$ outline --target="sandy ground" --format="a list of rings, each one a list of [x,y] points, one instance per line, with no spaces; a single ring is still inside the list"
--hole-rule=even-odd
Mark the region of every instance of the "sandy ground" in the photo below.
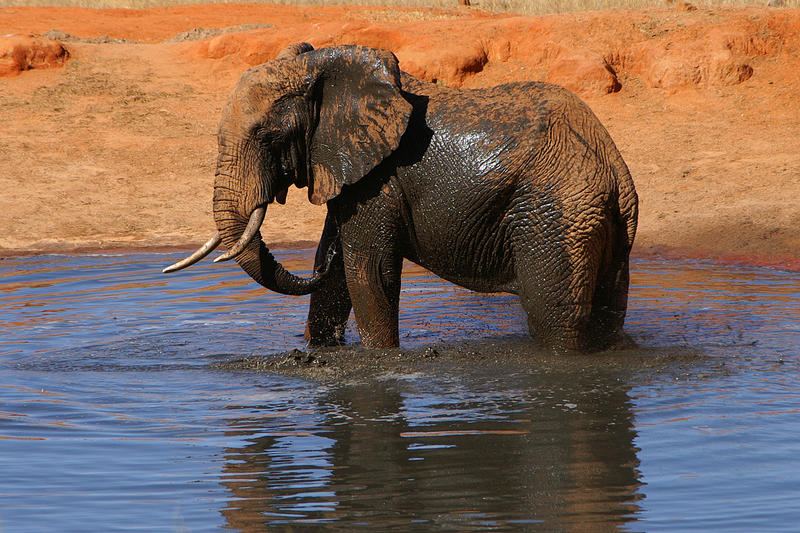
[[[449,11],[253,5],[185,6],[144,10],[94,10],[71,8],[0,8],[0,37],[0,53],[0,255],[122,248],[196,246],[212,234],[211,191],[216,151],[215,130],[220,111],[236,79],[248,66],[269,60],[286,44],[303,39],[319,46],[352,43],[389,48],[399,56],[401,68],[426,79],[464,88],[489,86],[509,80],[545,79],[569,86],[587,102],[610,131],[632,171],[641,202],[637,253],[664,252],[800,268],[800,10],[763,8],[696,8],[680,3],[662,8],[530,17],[491,15],[465,7]],[[305,244],[317,239],[326,210],[308,203],[305,191],[292,190],[286,206],[271,207],[263,233],[267,242]]]

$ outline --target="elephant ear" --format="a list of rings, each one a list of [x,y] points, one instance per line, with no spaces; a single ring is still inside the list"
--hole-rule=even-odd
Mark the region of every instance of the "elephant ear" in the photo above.
[[[308,175],[309,201],[319,205],[338,195],[343,185],[354,183],[370,172],[397,148],[408,124],[412,106],[401,96],[400,73],[397,58],[391,52],[355,46],[344,46],[317,50],[306,54],[313,80],[312,95],[316,113],[316,123],[311,132]]]

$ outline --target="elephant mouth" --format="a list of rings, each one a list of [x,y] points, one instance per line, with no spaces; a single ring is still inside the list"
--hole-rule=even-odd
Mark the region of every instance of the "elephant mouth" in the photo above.
[[[250,216],[246,227],[236,244],[223,254],[213,260],[215,263],[230,260],[241,254],[258,233],[265,217],[266,209],[266,205],[262,205],[254,209]],[[222,241],[220,233],[218,231],[195,252],[183,259],[163,269],[161,273],[169,273],[184,269],[198,262],[204,258],[217,248]]]
[[[258,206],[251,212],[247,225],[237,241],[229,250],[215,259],[215,263],[237,258],[250,247],[254,240],[258,238],[260,251],[256,253],[263,257],[261,263],[274,263],[272,256],[261,240],[259,231],[265,217],[267,206],[263,204]],[[287,294],[306,294],[315,288],[327,275],[331,264],[337,254],[337,246],[338,239],[334,239],[326,252],[325,261],[315,269],[312,277],[305,283],[291,275],[286,276],[288,281],[294,280],[294,284],[281,284],[287,290],[277,290]],[[169,273],[184,269],[203,259],[221,244],[222,238],[219,230],[195,252],[183,259],[163,269],[162,273]],[[278,285],[270,283],[264,285],[274,290],[280,289]],[[280,266],[278,262],[273,267]],[[280,271],[285,272],[281,266]]]
[[[214,259],[215,263],[230,260],[241,254],[259,232],[261,226],[264,220],[267,207],[265,203],[254,209],[251,213],[247,225],[235,245],[225,253]]]

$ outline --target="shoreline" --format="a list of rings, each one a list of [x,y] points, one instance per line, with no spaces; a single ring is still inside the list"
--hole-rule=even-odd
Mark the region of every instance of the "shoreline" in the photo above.
[[[687,248],[656,246],[655,247],[641,248],[634,247],[631,257],[634,263],[637,259],[657,259],[667,261],[693,261],[708,262],[722,266],[734,266],[764,268],[796,272],[800,272],[800,256],[774,256],[758,254],[723,254],[706,251],[698,248]],[[197,249],[197,245],[183,245],[139,246],[129,245],[91,246],[77,246],[66,249],[57,248],[32,251],[0,249],[0,262],[19,258],[49,256],[130,255],[141,254],[163,254],[183,252],[190,253]],[[279,241],[267,243],[267,247],[273,251],[315,250],[318,241],[306,240],[296,241]]]

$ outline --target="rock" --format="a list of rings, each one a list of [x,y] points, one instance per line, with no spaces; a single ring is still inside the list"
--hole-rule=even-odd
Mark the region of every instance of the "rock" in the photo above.
[[[436,349],[432,347],[427,347],[429,348],[426,348],[422,355],[425,358],[434,358],[439,357],[440,353]]]
[[[753,68],[745,59],[734,53],[725,45],[711,40],[703,45],[691,43],[644,44],[633,54],[636,59],[631,61],[631,70],[639,74],[649,87],[669,89],[688,87],[709,87],[738,85],[753,76]]]
[[[61,42],[80,42],[94,44],[134,44],[137,42],[122,38],[112,38],[107,35],[103,35],[99,37],[89,38],[75,36],[60,30],[52,29],[42,35],[44,37]]]
[[[12,34],[0,37],[0,77],[10,77],[19,75],[22,71],[31,69],[54,68],[63,66],[69,57],[69,52],[60,42],[42,36],[31,34]]]
[[[294,349],[274,365],[279,368],[290,367],[318,367],[327,365],[327,361],[312,353],[307,353],[297,349]]]
[[[578,53],[556,59],[551,66],[547,74],[546,81],[564,86],[571,91],[581,94],[607,94],[620,91],[621,86],[613,69],[599,56],[588,53]]]
[[[453,87],[461,87],[468,78],[482,71],[490,59],[481,42],[473,42],[447,48],[422,46],[406,47],[397,52],[402,68],[410,74],[424,80],[442,84]]]
[[[180,42],[201,40],[208,39],[225,34],[242,32],[268,28],[274,28],[274,24],[264,23],[252,24],[253,23],[221,28],[210,28],[196,27],[190,30],[178,34],[164,42]]]

